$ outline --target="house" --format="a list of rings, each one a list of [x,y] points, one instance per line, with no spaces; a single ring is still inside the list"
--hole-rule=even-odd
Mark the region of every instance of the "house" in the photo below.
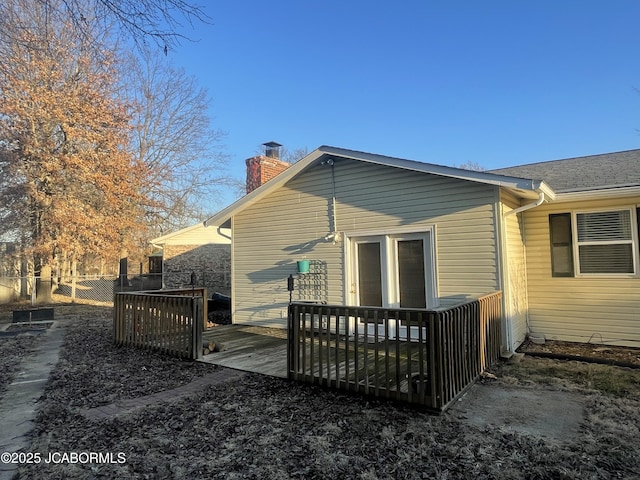
[[[286,279],[292,274],[296,280],[293,298],[334,304],[426,308],[443,308],[495,290],[503,291],[502,349],[513,352],[530,334],[563,340],[640,346],[640,279],[638,275],[638,225],[636,207],[640,202],[640,151],[558,161],[487,172],[478,172],[332,147],[322,146],[268,182],[205,221],[207,228],[231,228],[232,322],[277,327],[285,327],[289,295]],[[297,273],[299,260],[309,260],[309,273]]]
[[[182,288],[191,283],[191,273],[195,273],[198,286],[204,286],[210,292],[230,293],[231,233],[230,228],[205,228],[202,222],[150,240],[151,244],[162,252],[150,257],[150,270],[162,274],[162,288]],[[279,152],[281,145],[275,142],[264,143],[265,155],[257,155],[246,160],[246,193],[251,192],[291,166],[288,163],[279,159]]]
[[[191,284],[191,274],[195,273],[197,286],[204,286],[210,292],[217,292],[229,294],[230,288],[231,229],[219,228],[205,228],[202,222],[168,234],[155,238],[151,242],[154,247],[161,249],[161,267],[157,269],[162,274],[162,288],[183,288]]]
[[[640,150],[627,151],[538,163],[495,170],[491,173],[530,178],[542,178],[555,191],[555,198],[521,214],[522,231],[525,238],[528,328],[530,334],[560,340],[640,347],[640,267],[639,262]]]

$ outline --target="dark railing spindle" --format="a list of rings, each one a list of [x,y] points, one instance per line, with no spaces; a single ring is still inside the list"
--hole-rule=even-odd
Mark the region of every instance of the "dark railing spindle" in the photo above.
[[[434,310],[394,309],[371,307],[328,306],[292,302],[289,312],[289,378],[423,405],[441,412],[474,381],[487,366],[497,360],[500,350],[501,292],[496,292],[451,308]],[[395,331],[390,329],[391,320],[395,325]],[[400,333],[406,331],[406,338]]]

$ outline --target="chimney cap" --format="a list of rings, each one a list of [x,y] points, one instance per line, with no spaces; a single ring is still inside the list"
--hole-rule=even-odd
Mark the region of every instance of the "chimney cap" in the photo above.
[[[269,141],[271,142],[266,142],[262,144],[265,148],[265,153],[267,157],[278,159],[279,157],[279,149],[282,145],[274,141]]]

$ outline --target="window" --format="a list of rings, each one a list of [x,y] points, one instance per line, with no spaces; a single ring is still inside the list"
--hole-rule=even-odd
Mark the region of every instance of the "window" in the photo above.
[[[576,213],[576,222],[578,257],[580,269],[580,273],[593,273],[597,274],[606,273],[635,273],[633,253],[633,236],[631,214],[630,210],[582,213]]]
[[[631,208],[617,210],[580,212],[549,215],[552,267],[552,277],[571,276],[575,273],[587,275],[594,274],[636,274],[635,246],[637,242],[635,219]]]
[[[552,269],[552,276],[557,277],[570,277],[574,276],[572,237],[571,216],[570,212],[565,214],[553,214],[549,216],[551,247]]]

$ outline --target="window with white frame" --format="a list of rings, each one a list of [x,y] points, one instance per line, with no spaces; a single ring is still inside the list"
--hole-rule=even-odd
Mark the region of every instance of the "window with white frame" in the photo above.
[[[637,273],[637,238],[638,230],[635,209],[629,208],[622,208],[614,210],[582,211],[549,215],[552,267],[552,275],[556,277],[582,275],[600,275],[633,274]]]

